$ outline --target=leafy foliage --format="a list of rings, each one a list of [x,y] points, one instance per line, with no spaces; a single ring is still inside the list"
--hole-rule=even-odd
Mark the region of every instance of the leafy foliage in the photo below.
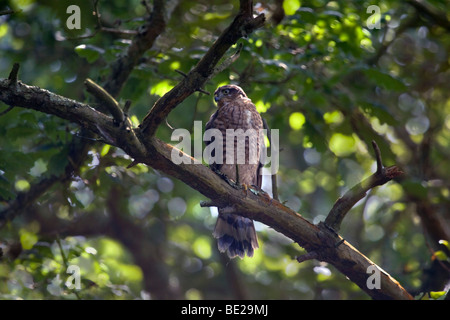
[[[406,288],[420,297],[441,298],[447,289],[449,264],[448,237],[449,205],[450,107],[448,90],[450,41],[448,28],[435,17],[423,14],[408,3],[389,0],[377,1],[381,11],[380,29],[367,28],[369,1],[306,1],[286,0],[281,3],[286,16],[278,23],[269,20],[265,27],[240,40],[233,49],[243,46],[239,59],[208,82],[204,89],[212,93],[219,85],[232,82],[242,86],[270,126],[280,130],[282,152],[278,181],[280,200],[313,222],[323,221],[335,201],[341,194],[372,173],[375,167],[370,142],[374,139],[380,147],[385,166],[398,164],[408,174],[404,180],[390,183],[372,191],[354,207],[342,226],[341,234],[358,249],[389,272]],[[141,165],[126,169],[131,160],[122,150],[93,141],[84,162],[73,176],[60,180],[0,231],[0,296],[5,299],[72,299],[201,298],[314,299],[318,298],[365,299],[366,295],[331,266],[313,260],[298,264],[294,257],[305,252],[288,239],[263,225],[257,224],[261,247],[252,259],[229,262],[219,254],[211,234],[217,213],[199,205],[202,196],[182,183]],[[20,80],[77,100],[89,102],[82,83],[88,77],[100,83],[110,74],[110,64],[127,49],[131,40],[125,34],[98,30],[98,17],[104,27],[135,31],[143,22],[148,10],[140,1],[97,1],[99,17],[91,15],[94,9],[91,1],[78,1],[82,14],[82,30],[68,30],[66,25],[68,1],[27,1],[8,2],[14,14],[0,16],[0,74],[6,78],[13,63],[21,62]],[[170,11],[165,31],[144,55],[121,91],[118,101],[132,100],[129,117],[137,126],[155,101],[181,80],[177,69],[186,73],[195,65],[237,13],[239,1],[167,1]],[[93,139],[77,126],[52,116],[18,108],[0,115],[0,212],[43,179],[62,176],[73,157],[70,143]],[[167,119],[171,127],[192,129],[194,119],[206,122],[215,108],[212,97],[197,92],[179,105]],[[81,270],[81,290],[69,289],[67,268],[76,264]],[[277,9],[273,0],[255,3],[255,9],[270,15]],[[158,137],[170,143],[172,131],[169,126],[161,126]],[[448,12],[448,4],[435,0],[427,3],[439,12]],[[271,191],[268,178],[262,187]],[[0,113],[8,107],[0,105]]]

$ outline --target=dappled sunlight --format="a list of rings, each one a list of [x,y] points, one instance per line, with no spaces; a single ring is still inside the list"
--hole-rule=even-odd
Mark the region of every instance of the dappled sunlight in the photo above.
[[[253,213],[259,246],[252,257],[231,260],[219,252],[216,240],[212,235],[218,216],[217,207],[202,207],[210,194],[198,188],[206,179],[193,181],[185,172],[208,169],[202,153],[191,152],[191,147],[204,150],[204,125],[217,109],[213,92],[227,83],[241,86],[279,140],[279,167],[273,183],[269,163],[263,168],[262,192],[255,186],[228,185],[217,177],[222,194],[227,187],[238,194],[241,202],[259,200],[267,209],[288,207],[316,226],[327,218],[335,203],[354,187],[395,164],[403,174],[384,181],[353,204],[338,231],[340,236],[381,268],[383,268],[415,297],[442,298],[449,275],[450,165],[449,33],[448,4],[440,1],[379,1],[368,11],[369,2],[297,0],[254,2],[254,14],[248,20],[256,25],[238,29],[238,40],[225,38],[228,46],[211,49],[239,12],[239,4],[246,1],[164,1],[163,22],[149,47],[136,43],[157,31],[148,14],[158,8],[159,1],[120,0],[80,2],[81,28],[68,28],[68,1],[42,2],[34,0],[6,1],[13,13],[0,14],[0,299],[367,299],[369,296],[332,264],[313,259],[299,263],[297,258],[310,252],[276,229],[257,221],[261,216]],[[52,92],[72,100],[66,110],[80,110],[86,106],[94,114],[106,115],[105,120],[114,129],[123,129],[119,138],[99,125],[93,129],[85,119],[49,112],[45,108],[55,101]],[[153,143],[180,145],[170,139],[177,129],[185,131],[188,148],[182,150],[201,162],[167,164]],[[90,93],[83,84],[87,77],[109,90],[125,120],[118,121],[106,108],[102,100]],[[47,100],[41,103],[13,100],[6,95],[18,84],[31,86]],[[146,135],[143,120],[153,106],[173,108],[167,113],[154,114],[154,136]],[[148,143],[141,158],[130,153],[134,146],[122,146],[132,135]],[[266,18],[263,28],[252,20],[263,12]],[[269,149],[277,144],[264,135],[265,146]],[[73,290],[75,276],[81,276],[80,287]],[[227,193],[219,200],[235,205]],[[15,62],[20,64],[19,73],[10,72]],[[212,61],[196,68],[205,56]],[[271,198],[276,191],[279,202]]]

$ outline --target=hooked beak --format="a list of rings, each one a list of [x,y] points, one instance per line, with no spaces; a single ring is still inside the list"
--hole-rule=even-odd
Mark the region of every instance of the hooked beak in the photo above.
[[[218,102],[220,99],[218,95],[215,95],[214,98],[215,102]]]

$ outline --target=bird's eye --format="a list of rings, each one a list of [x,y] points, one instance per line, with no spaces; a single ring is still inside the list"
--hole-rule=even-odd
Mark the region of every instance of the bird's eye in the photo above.
[[[228,95],[230,91],[229,89],[224,89],[223,92],[225,95]]]

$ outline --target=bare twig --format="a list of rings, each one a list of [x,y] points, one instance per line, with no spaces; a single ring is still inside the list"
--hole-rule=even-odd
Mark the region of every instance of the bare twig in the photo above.
[[[6,114],[11,111],[14,107],[15,106],[9,106],[7,109],[1,112],[0,111],[0,116],[2,116]]]
[[[299,256],[295,258],[299,263],[301,263],[305,261],[310,260],[317,259],[319,255],[318,254],[316,251],[311,251],[303,255]]]
[[[213,72],[208,78],[208,79],[212,79],[215,76],[221,72],[226,69],[238,59],[240,55],[240,53],[243,47],[242,43],[241,42],[238,46],[238,50],[232,55],[224,60],[219,66],[215,68]]]
[[[10,85],[15,85],[17,83],[18,77],[18,72],[20,67],[19,63],[14,63],[13,67],[9,75],[8,80],[10,81]]]
[[[117,35],[123,38],[130,38],[138,34],[139,33],[135,30],[129,30],[119,29],[106,27],[102,27],[98,30],[105,32]]]
[[[70,267],[69,266],[68,260],[64,251],[61,241],[59,237],[57,237],[56,242],[59,248],[63,262],[64,266],[66,270]],[[73,292],[79,301],[81,298],[77,290],[74,290]]]
[[[126,30],[111,28],[105,27],[101,27],[92,32],[90,32],[86,34],[80,36],[70,37],[64,37],[63,40],[78,40],[89,39],[95,37],[98,33],[103,32],[110,33],[126,39],[132,38],[133,36],[137,35],[138,32],[135,30]]]
[[[23,210],[30,205],[43,194],[46,190],[52,186],[57,182],[57,178],[53,176],[53,177],[43,179],[36,184],[33,184],[27,192],[19,193],[14,200],[9,203],[7,207],[0,211],[0,229],[2,229],[7,223],[13,219]]]
[[[9,10],[0,11],[0,16],[13,14],[22,12],[22,9],[20,9],[16,11],[8,9]]]
[[[374,150],[375,154],[376,160],[377,165],[376,174],[382,174],[383,166],[382,162],[381,153],[379,148],[375,141],[372,141],[372,146]]]
[[[185,78],[187,78],[188,75],[182,71],[177,69],[173,70],[178,73],[184,77]]]
[[[131,100],[126,100],[126,101],[123,108],[123,112],[126,116],[128,114],[131,106],[132,102]]]
[[[120,124],[124,121],[124,116],[123,112],[118,103],[107,91],[90,79],[89,78],[84,81],[87,91],[97,98],[100,102],[110,113],[113,117],[116,122]]]
[[[99,0],[95,0],[93,6],[93,15],[96,16],[97,24],[96,28],[94,32],[89,31],[83,35],[72,37],[65,37],[64,40],[79,40],[92,38],[96,36],[99,32],[105,32],[117,35],[123,38],[131,38],[137,34],[137,30],[124,30],[113,28],[108,27],[104,27],[102,23],[100,18],[101,14],[98,8],[98,4]]]

